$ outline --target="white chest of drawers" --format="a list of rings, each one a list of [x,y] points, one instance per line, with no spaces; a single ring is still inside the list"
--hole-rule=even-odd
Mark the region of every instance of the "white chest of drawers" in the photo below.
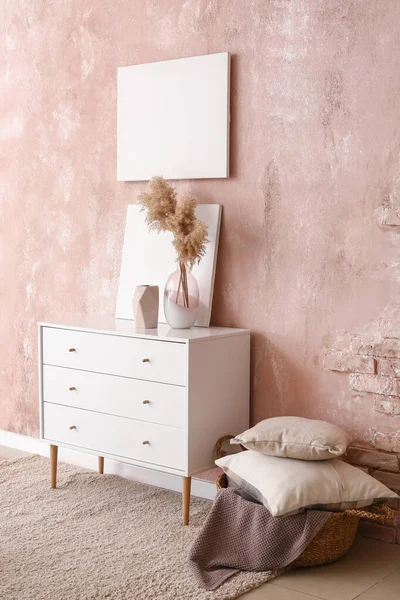
[[[215,443],[220,436],[245,430],[249,425],[249,376],[250,334],[248,330],[224,328],[195,328],[188,330],[171,330],[167,325],[159,325],[157,330],[136,330],[132,322],[107,318],[84,318],[69,322],[39,323],[40,434],[42,439],[50,443],[51,467],[51,486],[56,488],[57,448],[62,445],[99,456],[99,472],[103,473],[104,457],[183,476],[183,522],[188,524],[191,476],[213,466]]]

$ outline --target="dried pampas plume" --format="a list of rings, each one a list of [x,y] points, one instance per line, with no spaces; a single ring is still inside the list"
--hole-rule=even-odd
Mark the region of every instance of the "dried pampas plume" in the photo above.
[[[181,270],[183,265],[191,269],[195,263],[199,263],[206,251],[207,235],[207,225],[195,216],[195,211],[197,204],[196,198],[191,197],[187,198],[178,203],[175,189],[161,177],[153,177],[149,183],[148,191],[140,194],[138,200],[142,207],[146,212],[146,221],[150,229],[158,231],[171,231],[174,237],[173,244],[177,253],[177,257]]]
[[[176,211],[177,203],[175,190],[161,177],[153,177],[149,183],[148,191],[140,194],[138,199],[139,203],[146,212],[146,221],[150,228],[159,232],[171,230],[171,223]]]

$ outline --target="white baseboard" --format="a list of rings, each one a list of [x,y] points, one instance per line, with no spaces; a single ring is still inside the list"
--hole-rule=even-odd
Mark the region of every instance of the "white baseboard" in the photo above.
[[[115,474],[132,480],[166,489],[180,492],[182,486],[181,477],[173,474],[164,473],[109,459],[105,459],[105,465],[104,469],[105,473]],[[0,430],[0,446],[5,446],[23,451],[48,457],[49,455],[49,444],[38,439],[25,436],[2,430]],[[59,451],[58,456],[60,461],[92,470],[97,470],[97,457],[95,456],[65,448],[59,447]],[[196,479],[192,478],[191,494],[194,496],[207,499],[214,499],[216,492],[215,485],[211,482]]]

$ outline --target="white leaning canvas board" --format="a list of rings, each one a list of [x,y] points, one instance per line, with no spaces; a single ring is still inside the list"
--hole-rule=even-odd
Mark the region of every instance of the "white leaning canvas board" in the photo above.
[[[118,68],[117,117],[117,181],[135,181],[148,180],[157,175],[170,179],[211,178],[227,178],[229,174],[229,120],[230,56],[227,52]]]
[[[169,232],[163,232],[159,233],[149,230],[145,220],[145,213],[139,205],[128,205],[118,292],[116,310],[116,318],[133,320],[132,300],[135,287],[139,285],[158,285],[160,301],[159,308],[159,322],[166,323],[163,307],[164,288],[168,277],[177,267],[175,250],[172,244],[173,235]],[[206,246],[206,253],[199,265],[195,265],[192,272],[196,279],[199,286],[200,296],[200,307],[198,320],[195,325],[204,327],[208,327],[210,323],[218,245],[222,209],[222,205],[199,204],[196,209],[196,216],[205,222],[208,230],[207,237],[209,241]]]

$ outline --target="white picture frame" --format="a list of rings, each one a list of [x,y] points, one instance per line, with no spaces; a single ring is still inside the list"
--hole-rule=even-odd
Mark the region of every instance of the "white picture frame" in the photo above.
[[[177,267],[175,250],[172,244],[172,233],[150,231],[145,220],[145,213],[139,205],[128,205],[118,292],[115,318],[133,320],[133,314],[132,301],[135,287],[139,285],[159,285],[159,323],[166,323],[163,306],[164,288],[168,277]],[[219,236],[222,210],[222,206],[217,204],[199,204],[196,209],[196,216],[207,224],[207,242],[205,254],[202,258],[199,265],[195,265],[192,272],[196,279],[199,286],[200,298],[200,305],[198,318],[195,325],[208,328],[210,324]]]
[[[124,67],[118,68],[117,117],[117,181],[139,181],[148,180],[157,175],[169,179],[225,178],[229,175],[229,130],[230,54],[220,53]]]

